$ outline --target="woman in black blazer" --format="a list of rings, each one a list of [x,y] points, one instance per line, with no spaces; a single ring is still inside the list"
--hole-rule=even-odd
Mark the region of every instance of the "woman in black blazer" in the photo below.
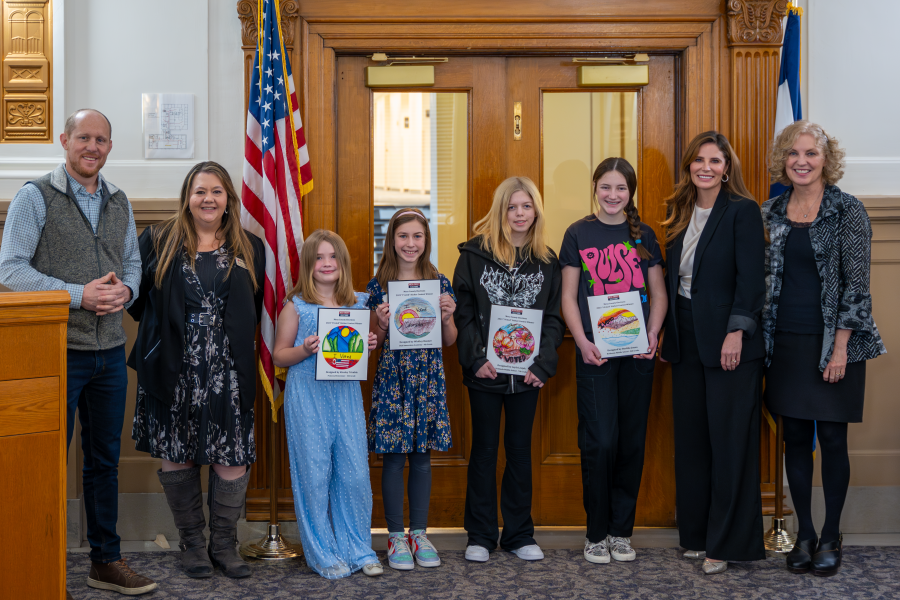
[[[158,474],[179,531],[183,569],[189,577],[210,577],[216,564],[229,577],[247,577],[251,571],[235,550],[237,521],[241,514],[249,478],[249,465],[255,462],[254,419],[253,408],[256,391],[255,334],[261,311],[265,270],[265,254],[261,239],[241,229],[240,202],[226,171],[215,162],[204,162],[194,166],[183,183],[179,213],[161,224],[145,229],[139,239],[142,264],[140,295],[128,312],[139,322],[138,336],[127,364],[137,371],[138,389],[132,436],[138,449],[163,460]],[[210,464],[208,494],[210,537],[207,549],[199,465]]]
[[[759,439],[762,372],[765,348],[759,320],[765,299],[764,257],[765,237],[760,210],[743,183],[739,161],[725,136],[713,131],[698,135],[688,146],[681,166],[682,178],[666,202],[667,288],[669,303],[661,358],[672,363],[677,518],[680,540],[688,558],[707,557],[702,570],[708,574],[725,571],[728,560],[743,561],[765,559],[759,480]]]

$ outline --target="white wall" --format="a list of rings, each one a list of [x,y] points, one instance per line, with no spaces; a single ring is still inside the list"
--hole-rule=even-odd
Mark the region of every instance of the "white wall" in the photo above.
[[[802,19],[803,47],[801,82],[804,117],[820,124],[832,135],[837,137],[847,152],[847,165],[844,178],[838,185],[844,190],[855,195],[900,195],[900,113],[897,109],[900,92],[900,68],[896,67],[897,41],[896,24],[900,19],[900,3],[896,0],[870,0],[853,4],[844,0],[800,0],[799,4],[805,11]]]
[[[54,0],[54,140],[59,138],[66,115],[81,107],[97,108],[109,117],[113,126],[113,148],[102,174],[126,192],[130,199],[177,197],[185,174],[192,165],[205,159],[222,162],[236,182],[240,182],[243,153],[243,85],[240,27],[234,3],[221,0],[155,0],[151,4],[119,0]],[[141,95],[148,92],[192,93],[195,101],[195,159],[171,160],[145,160],[142,148]],[[54,144],[0,145],[0,199],[10,199],[25,181],[49,171],[62,161],[63,151],[57,140]]]

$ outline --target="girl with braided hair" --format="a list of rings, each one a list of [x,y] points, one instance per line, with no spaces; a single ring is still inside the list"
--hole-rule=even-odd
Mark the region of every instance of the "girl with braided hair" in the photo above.
[[[610,557],[618,561],[633,561],[637,555],[630,544],[643,467],[645,440],[652,389],[658,336],[667,311],[667,299],[660,248],[653,230],[641,220],[634,201],[637,179],[633,168],[623,157],[603,160],[595,170],[592,183],[593,213],[571,225],[566,231],[560,253],[563,286],[562,303],[563,316],[576,341],[576,366],[579,446],[581,453],[584,505],[587,515],[587,535],[583,556],[591,563],[610,563]],[[649,344],[645,354],[605,359],[594,342],[587,299],[591,296],[632,291],[640,292]]]

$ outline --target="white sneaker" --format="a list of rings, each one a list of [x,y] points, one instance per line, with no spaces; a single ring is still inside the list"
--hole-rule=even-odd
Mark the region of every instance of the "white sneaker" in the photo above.
[[[465,554],[465,560],[477,562],[487,562],[489,559],[489,552],[485,547],[477,545],[468,545]]]
[[[636,553],[630,544],[630,538],[620,537],[608,536],[607,540],[612,558],[618,561],[633,561],[636,557]]]
[[[608,549],[607,537],[603,539],[603,540],[597,543],[592,543],[586,539],[585,541],[584,554],[584,558],[589,562],[597,564],[606,564],[610,562],[610,555]]]
[[[513,553],[520,559],[532,561],[533,560],[541,560],[545,557],[539,546],[532,544],[534,545],[529,545],[510,551]]]

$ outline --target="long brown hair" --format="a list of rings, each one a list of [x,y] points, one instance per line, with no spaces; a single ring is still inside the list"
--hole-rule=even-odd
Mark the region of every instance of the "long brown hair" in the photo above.
[[[532,198],[535,210],[535,219],[530,229],[522,251],[524,255],[535,257],[545,263],[550,262],[552,254],[544,239],[544,221],[542,199],[538,188],[528,177],[510,177],[502,182],[495,191],[491,207],[487,214],[473,226],[473,232],[481,237],[481,249],[491,253],[500,264],[510,266],[514,264],[516,257],[516,250],[510,241],[511,231],[507,216],[510,199],[515,192],[522,191]]]
[[[651,252],[646,248],[641,239],[640,216],[634,201],[634,196],[636,191],[637,179],[635,171],[631,164],[626,159],[619,157],[610,157],[600,162],[593,173],[592,182],[592,204],[597,213],[600,209],[597,194],[597,182],[607,173],[613,171],[620,173],[625,179],[629,194],[629,199],[624,211],[630,235],[636,243],[635,247],[640,258],[650,260]]]
[[[726,165],[725,174],[727,181],[723,179],[721,186],[729,195],[754,199],[746,187],[742,177],[740,161],[726,137],[715,131],[707,131],[696,136],[688,145],[681,162],[681,179],[676,185],[673,194],[665,199],[667,219],[661,223],[665,231],[665,241],[667,245],[671,244],[689,224],[698,195],[697,190],[691,179],[690,166],[697,157],[702,146],[709,143],[715,144],[725,157]]]
[[[296,296],[310,304],[323,304],[323,299],[317,289],[313,276],[319,247],[322,242],[329,242],[334,249],[336,258],[340,267],[340,273],[332,298],[339,306],[353,306],[357,300],[353,289],[350,256],[346,244],[338,234],[329,230],[317,229],[303,242],[299,258],[299,272],[297,284],[286,296],[286,301]]]
[[[194,179],[198,173],[207,173],[216,176],[220,181],[226,193],[226,209],[216,233],[218,238],[219,232],[224,233],[225,245],[229,253],[229,264],[226,278],[230,275],[236,260],[240,259],[246,265],[254,290],[259,289],[254,266],[254,251],[248,235],[241,226],[240,217],[241,204],[228,173],[221,165],[212,161],[205,161],[192,166],[183,183],[180,198],[180,207],[178,213],[153,228],[152,232],[158,263],[154,283],[157,288],[161,288],[166,273],[183,247],[192,270],[194,268],[198,245],[198,237],[190,207],[190,200]]]
[[[376,278],[383,289],[387,289],[387,282],[399,278],[399,259],[396,252],[394,237],[397,228],[409,222],[416,221],[424,227],[425,247],[423,252],[417,260],[415,269],[417,277],[424,279],[438,279],[438,271],[430,261],[431,248],[432,244],[429,225],[425,216],[418,208],[404,208],[397,211],[389,221],[386,232],[383,252],[379,261]]]

